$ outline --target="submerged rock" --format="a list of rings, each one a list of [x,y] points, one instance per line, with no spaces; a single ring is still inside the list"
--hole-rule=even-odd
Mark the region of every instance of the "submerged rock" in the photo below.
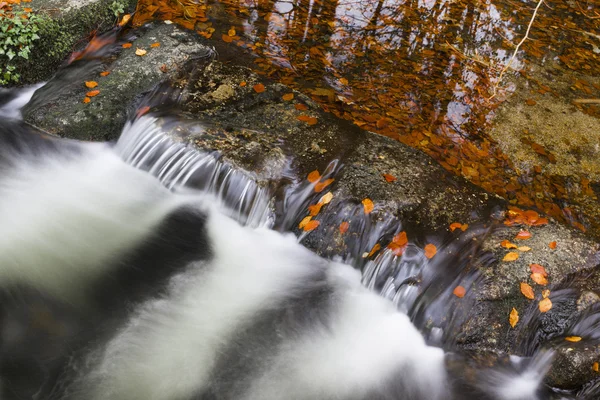
[[[55,92],[51,86],[41,90],[25,112],[26,121],[54,134],[82,140],[108,140],[116,138],[129,112],[133,112],[138,100],[161,80],[172,79],[183,88],[180,118],[188,122],[172,130],[171,135],[204,151],[218,151],[223,159],[275,193],[284,185],[293,186],[309,194],[301,204],[294,205],[291,216],[280,229],[299,231],[298,224],[308,213],[307,208],[330,190],[334,200],[315,217],[322,224],[302,240],[304,244],[324,256],[342,255],[351,247],[358,252],[355,256],[370,252],[376,243],[386,246],[399,220],[411,241],[421,245],[435,241],[453,240],[459,234],[449,232],[449,225],[456,222],[476,226],[495,226],[488,234],[476,237],[482,249],[493,254],[495,261],[482,267],[483,281],[473,287],[475,304],[470,316],[458,331],[455,341],[458,347],[472,351],[519,354],[526,356],[543,347],[559,349],[556,363],[548,377],[548,385],[573,390],[596,377],[589,371],[598,351],[583,346],[581,351],[565,351],[562,341],[585,308],[578,299],[584,294],[588,300],[600,294],[600,279],[582,279],[586,274],[599,275],[598,245],[595,240],[551,220],[548,224],[528,228],[533,236],[520,242],[514,238],[522,227],[504,227],[501,223],[506,202],[476,187],[465,180],[451,175],[428,156],[393,140],[373,134],[323,112],[311,99],[282,85],[266,81],[248,69],[218,61],[206,62],[211,51],[198,36],[170,25],[156,24],[139,33],[131,48],[120,50],[113,61],[107,60]],[[317,194],[305,180],[313,170],[336,180]],[[548,285],[538,285],[531,281],[531,263],[543,265],[548,274]],[[347,237],[340,234],[339,225],[344,218],[354,220],[357,232],[373,231],[377,234],[364,238],[351,227]],[[86,93],[85,80],[97,80],[100,93],[87,104],[81,103]],[[549,289],[554,308],[545,313],[537,311],[544,289]],[[520,282],[529,283],[534,289],[535,300],[529,300],[520,293]],[[375,210],[366,217],[361,203],[366,197],[373,201]],[[514,307],[522,318],[513,329],[509,323],[509,313]],[[530,249],[508,250],[500,245],[504,239]],[[516,251],[520,257],[514,261],[501,261],[508,251]],[[136,48],[147,50],[146,56],[135,55]],[[98,77],[101,70],[111,71],[110,76]],[[281,98],[290,92],[294,95],[292,101]],[[558,245],[552,250],[548,244],[555,241]],[[388,182],[383,174],[396,178]],[[586,373],[572,373],[587,368]]]

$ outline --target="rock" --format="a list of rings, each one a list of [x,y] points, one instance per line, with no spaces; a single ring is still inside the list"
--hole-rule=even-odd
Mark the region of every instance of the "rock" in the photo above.
[[[586,309],[581,305],[598,301],[586,292],[600,293],[599,245],[594,239],[551,220],[548,224],[529,228],[533,237],[517,244],[531,247],[530,251],[518,250],[519,258],[511,262],[500,261],[508,251],[499,245],[505,239],[514,242],[520,227],[504,227],[501,223],[506,202],[476,187],[464,179],[452,176],[428,156],[393,140],[364,131],[346,121],[335,119],[302,93],[294,92],[294,101],[284,101],[282,96],[293,91],[282,85],[269,82],[246,68],[216,61],[186,64],[195,57],[205,61],[210,51],[196,35],[170,25],[156,24],[141,33],[130,49],[122,50],[115,60],[100,67],[112,72],[106,77],[98,77],[98,68],[68,87],[56,98],[44,97],[43,92],[25,114],[27,121],[45,130],[70,138],[99,140],[114,139],[124,123],[128,109],[133,110],[137,99],[162,79],[174,78],[184,87],[181,106],[184,122],[170,132],[173,136],[205,151],[219,151],[223,160],[277,193],[283,187],[307,194],[300,204],[287,205],[281,197],[275,207],[286,207],[290,215],[281,229],[298,231],[297,224],[307,213],[307,205],[315,203],[325,192],[332,191],[333,199],[318,215],[320,227],[304,238],[303,243],[321,255],[332,257],[352,250],[358,258],[380,240],[384,244],[399,221],[416,244],[430,243],[429,239],[453,237],[447,226],[455,222],[478,226],[494,226],[487,235],[476,236],[483,250],[493,254],[495,261],[480,268],[483,280],[474,287],[475,304],[470,316],[456,334],[456,346],[466,351],[497,354],[506,353],[528,356],[543,347],[557,349],[559,360],[547,379],[550,385],[566,389],[579,387],[594,377],[589,372],[573,375],[572,370],[583,371],[596,354],[595,348],[582,342],[581,351],[565,351],[562,338]],[[316,194],[305,178],[313,169],[336,180],[323,191]],[[530,263],[542,264],[548,273],[549,284],[543,287],[530,280]],[[98,80],[100,93],[87,104],[82,103],[86,90],[83,80]],[[554,307],[546,313],[539,313],[537,305],[547,287]],[[520,293],[520,282],[527,282],[534,288],[535,300],[529,300]],[[354,221],[347,237],[339,233],[339,222],[345,218]],[[508,315],[514,306],[522,317],[514,329],[509,326]],[[361,203],[367,197],[374,202],[374,211],[366,216]],[[144,57],[134,55],[136,47],[149,51]],[[397,179],[389,183],[382,174],[392,175]],[[265,90],[259,93],[253,87],[263,83]],[[316,124],[308,124],[304,117],[316,118]],[[161,42],[160,48],[149,48],[153,42]],[[557,241],[556,250],[547,245]],[[167,65],[168,73],[161,71],[162,65]]]

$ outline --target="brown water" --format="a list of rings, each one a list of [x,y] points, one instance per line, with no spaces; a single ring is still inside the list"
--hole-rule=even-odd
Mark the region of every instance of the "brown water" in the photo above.
[[[521,81],[540,95],[559,98],[565,95],[529,74],[532,66],[554,65],[574,83],[572,88],[585,98],[599,97],[600,86],[579,76],[600,76],[600,4],[596,1],[548,1],[541,5],[530,32],[510,66],[506,68],[517,44],[525,34],[537,3],[506,0],[435,0],[413,1],[369,0],[214,1],[176,0],[140,0],[134,23],[141,24],[151,19],[169,20],[196,31],[221,48],[233,47],[249,51],[255,71],[311,96],[326,110],[363,128],[391,137],[431,155],[445,168],[483,188],[521,206],[537,208],[556,218],[567,221],[581,229],[597,227],[578,206],[579,201],[595,200],[594,182],[579,176],[576,189],[567,178],[545,171],[544,164],[557,162],[552,151],[528,137],[521,138],[523,145],[539,155],[539,164],[524,172],[515,167],[514,162],[488,134],[496,110],[518,87],[514,82]],[[599,103],[573,105],[588,114],[599,117]],[[527,100],[527,106],[535,106],[535,100]],[[503,68],[505,80],[498,81]]]

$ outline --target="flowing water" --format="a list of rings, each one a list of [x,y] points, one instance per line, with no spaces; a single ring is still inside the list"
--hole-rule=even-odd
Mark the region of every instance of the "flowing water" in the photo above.
[[[191,237],[205,233],[213,249],[203,254],[201,240],[181,249],[196,256],[157,293],[122,293],[110,283],[102,287],[110,292],[97,295],[110,306],[111,314],[123,304],[111,304],[121,297],[137,307],[118,324],[111,315],[103,333],[92,340],[75,328],[66,336],[82,351],[102,342],[72,368],[78,371],[67,389],[54,387],[47,398],[142,399],[218,398],[255,399],[370,399],[528,399],[563,398],[542,384],[553,354],[535,346],[535,337],[522,340],[524,358],[512,357],[502,363],[481,367],[467,355],[454,352],[454,334],[468,315],[473,300],[468,294],[458,303],[452,292],[459,282],[467,288],[481,281],[477,268],[491,261],[472,243],[487,233],[485,228],[476,228],[437,250],[446,255],[429,260],[420,246],[409,242],[400,254],[386,248],[372,261],[361,253],[383,237],[397,235],[404,228],[398,220],[371,221],[359,207],[335,202],[330,206],[339,208],[338,219],[350,214],[361,229],[345,254],[332,255],[333,263],[315,256],[301,246],[312,233],[290,238],[290,233],[307,205],[315,185],[300,179],[285,179],[277,190],[259,185],[252,175],[235,169],[215,153],[203,153],[171,136],[172,127],[187,123],[174,116],[149,114],[130,119],[116,144],[85,144],[44,136],[42,147],[14,147],[22,156],[10,154],[12,135],[34,135],[18,122],[1,121],[3,148],[0,213],[4,225],[0,230],[2,280],[40,290],[49,310],[69,315],[59,328],[78,324],[80,310],[65,312],[62,303],[85,301],[87,285],[94,283],[124,246],[133,246],[181,207],[198,207],[208,220],[193,213],[173,223]],[[23,90],[0,107],[0,115],[18,119],[20,107],[30,99],[35,87]],[[573,323],[574,331],[597,338],[598,314],[594,309]],[[170,237],[165,236],[156,241],[150,262],[169,264],[180,256],[164,246]],[[4,343],[20,343],[20,353],[31,352],[25,333],[5,326],[1,331]],[[13,381],[5,379],[0,368],[4,398],[11,399]],[[26,269],[39,264],[56,269],[51,275]],[[588,387],[579,398],[596,398],[599,387]],[[333,177],[341,167],[335,160],[324,175]],[[145,279],[133,273],[123,281],[136,287],[130,279]],[[96,310],[96,318],[108,318],[105,312]],[[56,377],[43,375],[46,386]],[[522,318],[535,320],[533,310]],[[199,123],[191,127],[201,133],[203,128]],[[288,302],[284,309],[278,308],[279,301]],[[6,344],[0,350],[8,360]],[[339,225],[340,220],[321,222]],[[64,358],[64,347],[56,350]],[[202,272],[207,263],[211,272]]]

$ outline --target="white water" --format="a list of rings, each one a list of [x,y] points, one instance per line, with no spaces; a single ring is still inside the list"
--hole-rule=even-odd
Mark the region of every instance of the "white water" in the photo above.
[[[21,110],[31,99],[36,90],[43,86],[46,83],[40,83],[24,88],[19,91],[17,96],[3,105],[0,105],[0,118],[13,119],[21,119]],[[0,88],[0,96],[11,91],[7,89]]]

